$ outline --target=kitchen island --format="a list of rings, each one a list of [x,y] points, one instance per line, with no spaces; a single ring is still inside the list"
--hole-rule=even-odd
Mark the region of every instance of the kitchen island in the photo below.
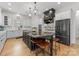
[[[53,47],[52,49],[53,45],[53,40],[52,42],[53,38],[53,34],[54,36],[53,32],[52,34],[46,34],[38,35],[34,35],[31,33],[25,34],[25,32],[22,34],[24,34],[23,37],[23,41],[27,44],[31,51],[33,47],[33,43],[30,41],[33,39],[40,38],[47,40],[49,40],[50,47],[49,48],[50,52],[50,56],[54,55],[52,54],[53,52],[52,51]],[[40,39],[36,39],[38,40]]]

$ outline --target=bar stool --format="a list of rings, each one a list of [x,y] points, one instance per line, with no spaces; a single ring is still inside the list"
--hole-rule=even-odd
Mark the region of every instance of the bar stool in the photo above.
[[[48,52],[44,49],[47,49],[49,47],[49,43],[45,41],[41,41],[36,44],[41,50],[43,54],[44,56],[46,52],[47,54]],[[37,53],[36,52],[36,54],[37,54]]]
[[[35,51],[36,56],[40,53],[42,52],[44,56],[46,52],[47,54],[48,52],[44,49],[47,49],[49,45],[49,43],[42,39],[38,40],[39,39],[35,39],[31,41],[34,43],[36,43],[34,44],[38,46],[38,47]],[[39,50],[40,50],[40,51],[39,52]]]
[[[37,39],[32,39],[31,42],[33,43],[33,47],[31,47],[35,50],[31,50],[30,52],[31,54],[31,52],[35,54],[35,51],[38,49],[36,43],[37,45]],[[37,48],[37,49],[36,50],[36,48]]]

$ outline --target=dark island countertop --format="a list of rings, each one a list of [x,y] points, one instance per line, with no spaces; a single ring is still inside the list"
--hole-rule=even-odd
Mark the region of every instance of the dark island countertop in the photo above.
[[[51,36],[55,35],[53,34],[55,33],[49,34],[44,34],[40,35],[36,34],[38,35],[34,35],[30,33],[28,35],[35,38],[40,37]]]

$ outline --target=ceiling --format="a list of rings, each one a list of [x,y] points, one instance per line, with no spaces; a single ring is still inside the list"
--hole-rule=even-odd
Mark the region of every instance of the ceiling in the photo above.
[[[0,2],[0,8],[11,11],[11,12],[18,13],[25,15],[27,15],[29,12],[29,8],[30,6],[33,10],[34,4],[34,2]],[[36,3],[39,13],[41,13],[48,9],[53,8],[56,10],[57,10],[66,6],[73,5],[71,4],[76,4],[76,2],[61,2],[61,4],[57,4],[57,2],[38,2]],[[11,3],[11,5],[8,5],[8,3]]]

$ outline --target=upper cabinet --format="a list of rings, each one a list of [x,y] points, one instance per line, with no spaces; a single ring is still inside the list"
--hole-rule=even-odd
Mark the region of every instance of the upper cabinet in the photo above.
[[[10,12],[3,10],[2,11],[2,22],[4,26],[13,26],[14,20],[14,14],[13,14]]]
[[[13,23],[12,18],[13,20],[13,16],[14,15],[10,14],[10,12],[4,11],[4,10],[0,8],[0,25],[1,25],[5,26],[3,25],[11,26]]]
[[[60,20],[64,19],[71,18],[71,11],[63,11],[65,12],[56,13],[55,18],[55,20]]]
[[[0,25],[1,25],[5,24],[3,23],[2,14],[2,9],[0,7]]]

